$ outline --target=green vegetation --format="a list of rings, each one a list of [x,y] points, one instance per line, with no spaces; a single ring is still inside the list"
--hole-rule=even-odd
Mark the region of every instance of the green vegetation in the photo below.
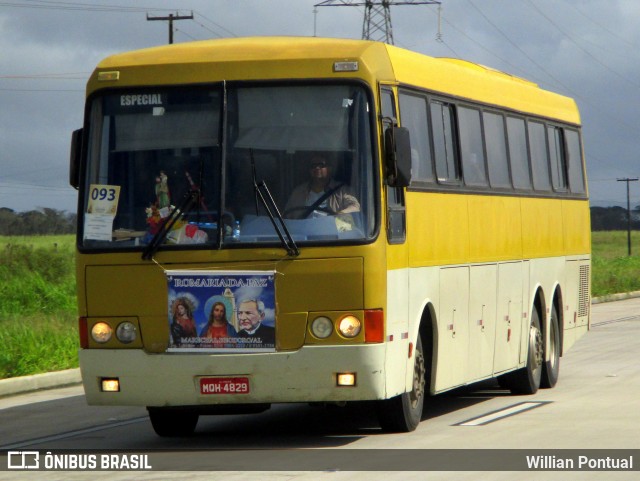
[[[0,321],[0,342],[3,348],[0,352],[0,378],[28,375],[67,369],[78,367],[77,351],[78,347],[77,320],[60,316],[60,320],[49,316],[37,320],[15,317]]]
[[[598,297],[618,293],[636,291],[640,290],[640,231],[632,231],[632,257],[628,256],[627,232],[623,231],[592,232],[592,297]]]
[[[0,237],[0,347],[0,378],[18,376],[77,367],[77,352],[78,342],[75,291],[74,236],[69,235],[40,237]]]
[[[0,378],[18,376],[78,367],[77,355],[78,343],[75,291],[74,238],[71,234],[56,236],[0,237],[0,347]],[[628,258],[626,232],[622,231],[592,232],[593,259],[592,266],[592,296],[597,297],[615,293],[640,290],[640,232],[633,232],[632,245],[634,256]]]

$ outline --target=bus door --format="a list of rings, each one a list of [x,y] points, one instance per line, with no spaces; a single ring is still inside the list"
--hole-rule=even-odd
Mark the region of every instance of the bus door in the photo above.
[[[410,390],[412,379],[412,370],[407,370],[407,362],[397,362],[401,359],[408,360],[413,366],[413,359],[407,359],[408,344],[410,340],[409,325],[409,284],[408,251],[406,244],[406,214],[403,188],[385,185],[386,192],[387,276],[387,309],[386,314],[387,330],[386,334],[387,346],[387,358],[386,365],[388,385],[387,390],[387,395],[394,395],[405,391],[407,385]],[[380,93],[381,97],[382,131],[397,125],[397,112],[394,93],[390,87],[382,87]],[[405,378],[405,384],[400,381]],[[394,382],[397,378],[400,382]]]

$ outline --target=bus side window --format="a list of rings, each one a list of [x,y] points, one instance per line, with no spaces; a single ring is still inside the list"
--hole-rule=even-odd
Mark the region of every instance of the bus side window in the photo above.
[[[432,133],[434,145],[434,153],[437,178],[439,182],[457,182],[461,180],[461,170],[459,164],[458,153],[456,148],[455,129],[455,122],[454,105],[439,101],[431,100],[430,105]]]
[[[569,185],[572,193],[585,194],[585,189],[582,156],[579,133],[577,131],[566,129],[564,131],[566,142],[568,158],[569,174]]]
[[[412,181],[434,182],[434,178],[431,153],[427,109],[427,98],[418,94],[411,94],[404,92],[399,92],[399,101],[401,120],[401,125],[409,130],[410,134],[411,144]]]
[[[567,178],[567,158],[564,146],[564,139],[563,130],[558,127],[550,127],[547,128],[548,133],[550,157],[552,184],[555,191],[566,192],[568,187]]]
[[[458,120],[460,140],[460,148],[463,167],[463,176],[465,184],[470,186],[487,187],[487,180],[483,136],[479,110],[462,107],[458,107]]]
[[[547,191],[551,190],[549,174],[549,157],[547,147],[547,143],[545,125],[539,122],[528,121],[528,127],[529,141],[533,178],[533,182],[535,190],[540,191]]]
[[[501,114],[490,112],[483,112],[483,120],[485,135],[487,154],[487,159],[489,170],[489,179],[492,188],[510,189],[511,185],[510,176],[504,118]]]
[[[514,188],[524,190],[531,190],[531,178],[530,174],[526,135],[525,122],[523,118],[507,117],[507,123],[508,145],[509,146],[510,162]]]

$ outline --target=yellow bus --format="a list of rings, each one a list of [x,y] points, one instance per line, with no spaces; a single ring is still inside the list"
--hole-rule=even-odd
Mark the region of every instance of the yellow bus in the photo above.
[[[171,45],[114,55],[100,62],[88,83],[84,127],[73,134],[69,182],[79,190],[77,261],[81,373],[89,405],[146,405],[154,430],[163,437],[193,433],[200,415],[260,412],[274,403],[373,401],[383,430],[411,432],[420,423],[425,397],[493,377],[515,393],[534,394],[539,387],[553,387],[558,379],[560,357],[590,326],[590,221],[578,109],[573,100],[544,90],[526,80],[461,60],[433,58],[377,42],[333,39],[276,37],[217,40]]]

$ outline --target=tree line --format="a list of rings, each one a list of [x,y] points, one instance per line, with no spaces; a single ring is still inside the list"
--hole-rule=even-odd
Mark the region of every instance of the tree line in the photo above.
[[[8,236],[17,235],[37,235],[70,234],[76,232],[77,214],[50,208],[21,212],[17,212],[3,206],[0,210],[0,235]],[[627,209],[616,206],[613,207],[591,207],[591,223],[593,231],[618,230],[627,230]],[[640,205],[631,211],[632,230],[640,230]]]
[[[628,224],[627,209],[622,207],[615,206],[613,207],[591,207],[591,225],[592,231],[627,230]],[[640,230],[640,205],[635,207],[631,212],[631,226],[632,230]]]
[[[77,214],[50,208],[44,208],[22,212],[17,212],[8,208],[2,207],[0,210],[0,235],[6,236],[29,235],[47,235],[70,234],[75,233],[77,222]]]

